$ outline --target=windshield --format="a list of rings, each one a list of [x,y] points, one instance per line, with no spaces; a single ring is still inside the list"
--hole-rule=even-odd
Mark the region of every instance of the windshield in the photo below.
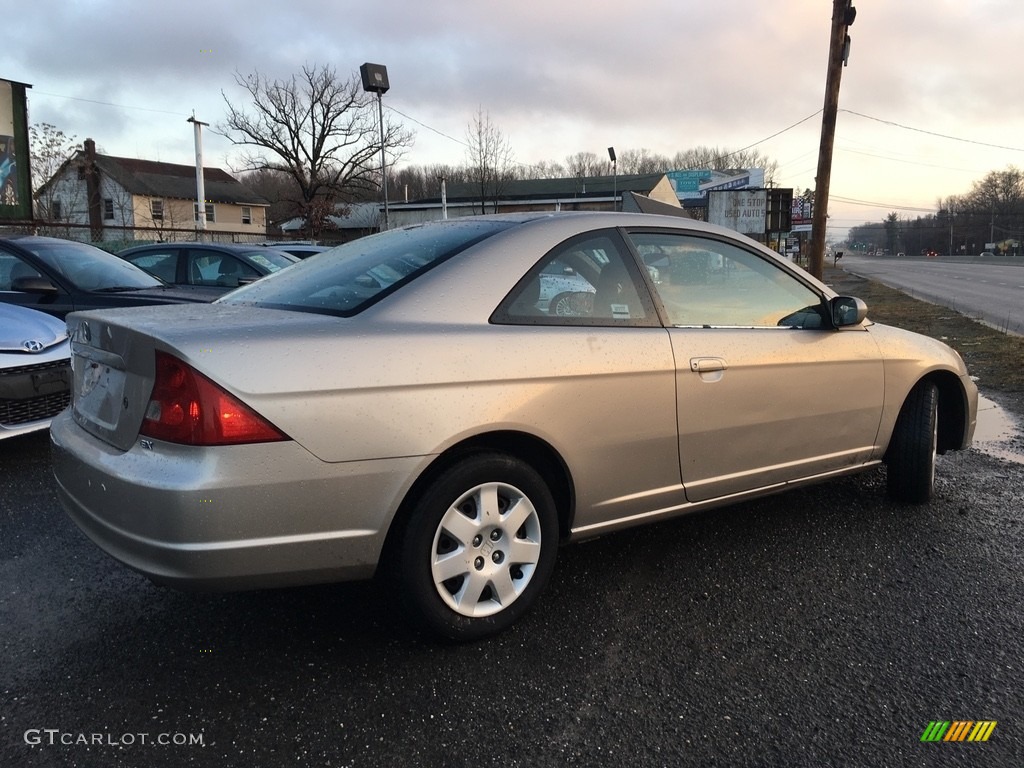
[[[258,264],[271,273],[296,263],[297,259],[285,253],[267,248],[261,248],[244,252],[244,255],[252,262]]]
[[[33,253],[52,270],[58,273],[79,289],[89,291],[99,291],[117,288],[150,288],[164,285],[161,281],[128,262],[91,245],[69,241],[68,240],[19,240],[18,244]]]
[[[351,316],[412,281],[431,268],[480,241],[512,226],[512,222],[467,218],[398,229],[362,238],[326,251],[256,282],[233,291],[216,301],[227,304],[241,304],[345,316]]]

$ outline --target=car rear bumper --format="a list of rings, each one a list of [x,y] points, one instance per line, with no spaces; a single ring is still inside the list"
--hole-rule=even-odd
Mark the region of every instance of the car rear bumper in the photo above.
[[[124,453],[85,432],[66,411],[52,421],[50,436],[59,498],[71,518],[103,551],[159,583],[189,589],[240,590],[367,578],[374,574],[390,520],[420,459],[408,458],[330,464],[321,461],[294,442],[198,448],[154,441],[149,449],[137,444]]]

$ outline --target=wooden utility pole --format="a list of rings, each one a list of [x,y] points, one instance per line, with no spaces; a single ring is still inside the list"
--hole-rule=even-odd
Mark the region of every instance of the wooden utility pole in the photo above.
[[[823,276],[824,259],[830,180],[841,76],[848,54],[849,38],[846,30],[853,22],[856,12],[849,0],[833,0],[832,25],[817,174],[815,182],[815,193],[811,235],[809,268],[812,275],[820,280]]]

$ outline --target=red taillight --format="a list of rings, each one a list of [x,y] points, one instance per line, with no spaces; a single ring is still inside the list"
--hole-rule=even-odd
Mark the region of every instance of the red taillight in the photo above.
[[[156,374],[153,389],[140,432],[141,435],[171,442],[195,445],[223,445],[287,440],[286,436],[246,405],[182,361],[172,355],[158,351],[156,355]]]

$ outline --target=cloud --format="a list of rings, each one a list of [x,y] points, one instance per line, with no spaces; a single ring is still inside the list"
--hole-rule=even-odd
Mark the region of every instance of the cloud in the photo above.
[[[5,36],[19,43],[0,51],[0,76],[32,83],[30,120],[50,122],[79,137],[91,136],[110,153],[191,163],[193,134],[183,120],[194,112],[214,125],[224,116],[223,91],[232,99],[245,98],[234,82],[235,71],[286,78],[306,64],[330,64],[346,77],[366,61],[387,65],[392,87],[384,102],[414,119],[417,141],[405,163],[462,162],[466,128],[481,107],[510,139],[520,162],[559,161],[581,150],[602,153],[607,145],[671,155],[696,145],[738,148],[756,142],[816,112],[822,106],[832,7],[822,0],[722,0],[716,3],[652,0],[631,4],[601,0],[525,0],[504,4],[458,0],[386,0],[373,4],[341,0],[277,4],[228,0],[158,4],[103,0],[72,3],[38,0],[5,15]],[[1017,0],[904,0],[882,3],[854,0],[858,7],[849,67],[844,70],[840,106],[904,125],[1011,147],[1023,142],[1024,109],[1014,68],[1024,23]],[[936,196],[965,192],[966,175],[1022,162],[1020,154],[949,141],[841,113],[832,190],[838,194],[885,203],[896,197],[924,204]],[[812,120],[757,147],[782,163],[787,182],[798,188],[813,186],[820,120]],[[209,135],[207,157],[229,166],[233,149],[225,139]]]

